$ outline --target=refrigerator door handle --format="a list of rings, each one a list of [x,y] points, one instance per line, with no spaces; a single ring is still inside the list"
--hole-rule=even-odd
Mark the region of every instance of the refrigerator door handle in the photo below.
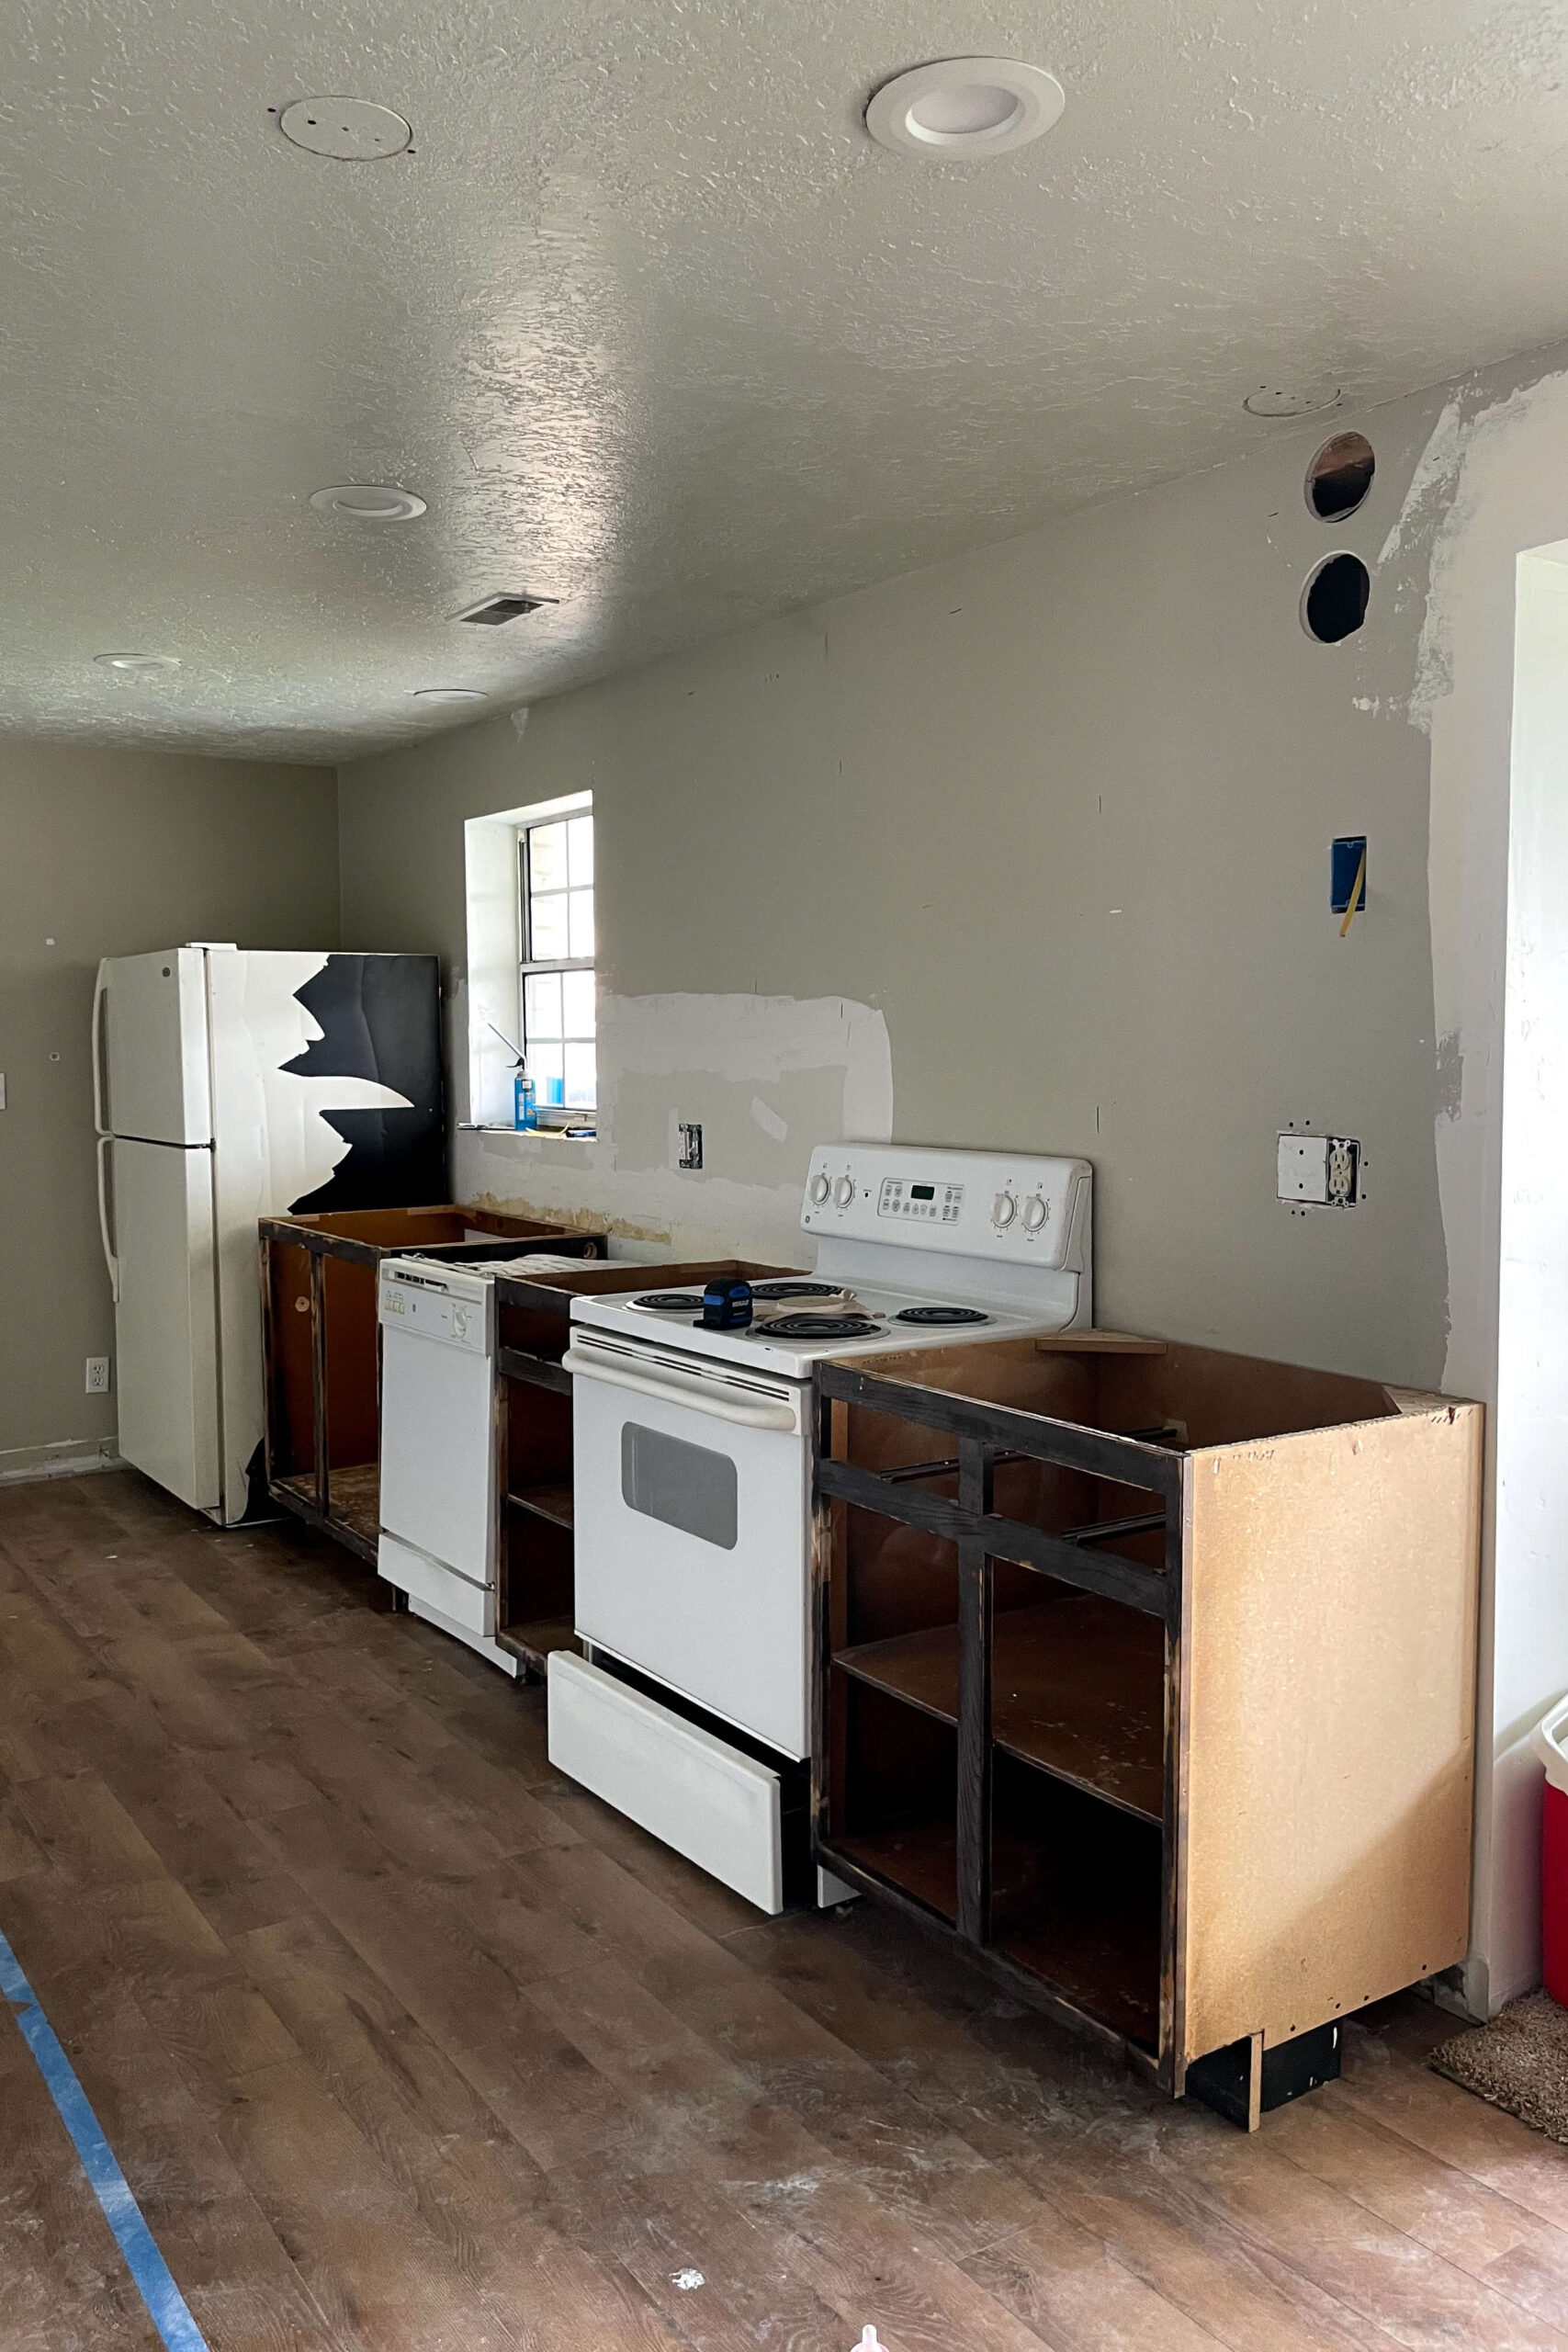
[[[96,977],[92,1017],[91,1051],[95,1132],[101,1136],[106,1133],[105,1114],[103,1057],[103,1009],[107,989],[106,961],[100,960]],[[100,1172],[100,1216],[102,1220],[102,1181]]]
[[[97,1199],[100,1233],[105,1260],[110,1281],[113,1301],[118,1306],[120,1299],[120,1263],[111,1244],[107,1197],[106,1157],[113,1140],[108,1135],[99,1135],[96,1141]]]

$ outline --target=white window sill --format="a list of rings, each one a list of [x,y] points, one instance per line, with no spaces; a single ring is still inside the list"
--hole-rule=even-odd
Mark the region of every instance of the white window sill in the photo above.
[[[541,1126],[532,1129],[519,1129],[509,1124],[459,1122],[459,1132],[477,1132],[487,1136],[508,1136],[520,1140],[589,1143],[600,1139],[597,1131],[585,1135],[570,1133],[565,1126]]]

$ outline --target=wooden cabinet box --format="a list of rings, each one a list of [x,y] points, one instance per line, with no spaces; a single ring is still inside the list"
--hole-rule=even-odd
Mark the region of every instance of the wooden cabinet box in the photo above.
[[[604,1256],[604,1238],[459,1204],[437,1204],[263,1219],[259,1225],[265,1359],[266,1477],[271,1497],[375,1564],[378,1544],[379,1349],[377,1272],[382,1258],[413,1252],[447,1259],[508,1258],[534,1250],[598,1260]]]
[[[739,1261],[642,1263],[619,1260],[577,1272],[550,1271],[535,1277],[502,1275],[496,1282],[500,1389],[499,1529],[497,1640],[534,1671],[543,1674],[549,1651],[574,1645],[573,1442],[571,1376],[560,1362],[569,1343],[573,1296],[681,1288],[718,1278],[774,1279],[791,1271]]]
[[[1480,1406],[1197,1348],[1103,1333],[1077,1333],[820,1366],[815,1821],[819,1859],[840,1875],[941,1920],[1030,1995],[1118,2040],[1174,2096],[1230,2069],[1252,2114],[1269,2103],[1269,2053],[1461,1959],[1467,1947],[1483,1417]]]

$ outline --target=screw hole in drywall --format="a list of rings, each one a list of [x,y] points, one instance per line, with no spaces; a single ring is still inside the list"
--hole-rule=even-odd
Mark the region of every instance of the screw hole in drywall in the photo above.
[[[1339,519],[1356,511],[1368,494],[1375,471],[1375,456],[1370,442],[1358,432],[1348,432],[1334,435],[1320,447],[1308,467],[1303,491],[1309,509],[1321,520]]]
[[[1336,644],[1359,630],[1364,622],[1370,596],[1371,580],[1366,565],[1354,554],[1340,552],[1325,558],[1310,575],[1302,597],[1301,618],[1306,633],[1320,643]]]

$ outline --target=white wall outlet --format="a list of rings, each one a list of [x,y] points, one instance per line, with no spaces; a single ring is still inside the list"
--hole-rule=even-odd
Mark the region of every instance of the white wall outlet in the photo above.
[[[110,1388],[110,1359],[107,1357],[89,1357],[85,1362],[85,1393],[90,1394],[107,1394]]]
[[[1292,1204],[1353,1206],[1359,1198],[1360,1143],[1347,1137],[1282,1134],[1278,1136],[1278,1198]]]

